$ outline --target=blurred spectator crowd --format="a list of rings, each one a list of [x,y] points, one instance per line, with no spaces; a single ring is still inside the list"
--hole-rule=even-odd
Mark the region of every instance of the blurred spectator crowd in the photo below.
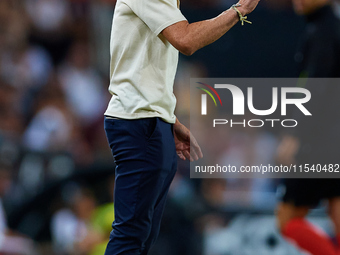
[[[114,168],[112,156],[108,147],[103,129],[103,113],[110,96],[107,90],[109,82],[109,43],[111,22],[116,0],[0,0],[0,254],[18,255],[23,254],[103,254],[113,218],[112,189]],[[175,90],[178,99],[177,116],[184,124],[189,125],[189,92],[190,77],[294,77],[294,61],[295,44],[303,22],[292,13],[290,0],[268,0],[263,2],[253,17],[260,25],[250,28],[234,29],[222,40],[204,49],[191,58],[181,56]],[[179,169],[172,186],[159,240],[152,254],[173,255],[203,254],[204,234],[214,229],[226,226],[236,212],[225,212],[225,206],[236,201],[241,206],[264,206],[271,211],[274,205],[276,183],[249,180],[234,184],[235,180],[190,180],[188,163],[180,162]],[[217,155],[220,161],[235,161],[236,165],[253,159],[254,164],[262,160],[273,162],[273,155],[264,155],[263,150],[275,151],[277,140],[276,134],[236,132],[229,142],[229,150]],[[183,14],[192,22],[205,18],[212,18],[235,2],[231,0],[181,0]],[[248,55],[248,61],[239,66],[233,59]],[[253,40],[254,48],[247,47],[248,40]],[[254,190],[260,191],[261,197],[254,197]],[[236,187],[240,193],[231,192]],[[205,252],[204,254],[220,254]]]
[[[20,231],[20,217],[13,220],[11,216],[25,204],[34,199],[39,194],[44,192],[46,186],[55,181],[64,179],[73,174],[76,170],[106,159],[111,159],[102,126],[104,109],[109,98],[107,91],[108,79],[107,71],[109,67],[109,33],[115,1],[22,0],[1,0],[0,5],[0,196],[4,203],[0,202],[0,254],[23,254],[32,251],[33,243],[29,237],[21,234],[31,234],[31,231]],[[78,187],[77,191],[69,191],[68,196],[70,201],[64,201],[59,205],[72,206],[72,213],[65,209],[56,213],[52,223],[53,235],[59,251],[70,252],[69,244],[73,239],[69,236],[80,239],[73,233],[77,232],[85,238],[86,227],[82,227],[89,216],[97,204],[90,192]],[[62,223],[66,223],[68,235],[64,235]],[[113,213],[107,225],[108,229],[113,218]],[[2,205],[6,206],[7,218]],[[33,219],[30,227],[36,223]],[[18,231],[9,231],[11,227]]]

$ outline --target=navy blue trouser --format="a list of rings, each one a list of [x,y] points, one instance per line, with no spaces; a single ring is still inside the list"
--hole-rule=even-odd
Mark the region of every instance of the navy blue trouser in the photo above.
[[[110,236],[110,240],[106,249],[105,255],[146,255],[158,236],[162,216],[168,191],[176,171],[177,167],[177,160],[173,132],[173,126],[165,122],[158,118],[151,118],[132,120],[115,119],[105,118],[105,130],[109,144],[116,162],[114,198],[115,216],[115,220],[112,225],[113,229]]]

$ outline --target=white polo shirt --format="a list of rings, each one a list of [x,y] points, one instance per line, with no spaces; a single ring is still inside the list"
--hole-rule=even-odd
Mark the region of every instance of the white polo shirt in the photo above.
[[[154,117],[159,117],[169,123],[175,123],[176,119],[174,112],[176,103],[176,99],[173,93],[173,87],[178,61],[178,51],[159,33],[169,26],[180,21],[186,20],[178,8],[179,4],[179,0],[118,0],[116,4],[113,20],[111,35],[111,43],[110,47],[111,53],[110,82],[109,91],[113,96],[104,115],[125,119],[136,119]]]

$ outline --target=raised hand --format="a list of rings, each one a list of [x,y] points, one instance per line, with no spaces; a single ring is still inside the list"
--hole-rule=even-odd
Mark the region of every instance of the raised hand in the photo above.
[[[238,8],[243,15],[244,16],[252,12],[257,6],[260,1],[261,0],[241,0],[237,3],[242,6],[238,7]]]

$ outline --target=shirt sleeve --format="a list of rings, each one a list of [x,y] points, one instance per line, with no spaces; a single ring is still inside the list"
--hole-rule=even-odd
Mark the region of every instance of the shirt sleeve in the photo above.
[[[149,27],[151,31],[157,35],[167,27],[180,21],[187,20],[183,15],[179,9],[177,5],[177,0],[125,0],[124,2],[128,5],[135,14]]]

